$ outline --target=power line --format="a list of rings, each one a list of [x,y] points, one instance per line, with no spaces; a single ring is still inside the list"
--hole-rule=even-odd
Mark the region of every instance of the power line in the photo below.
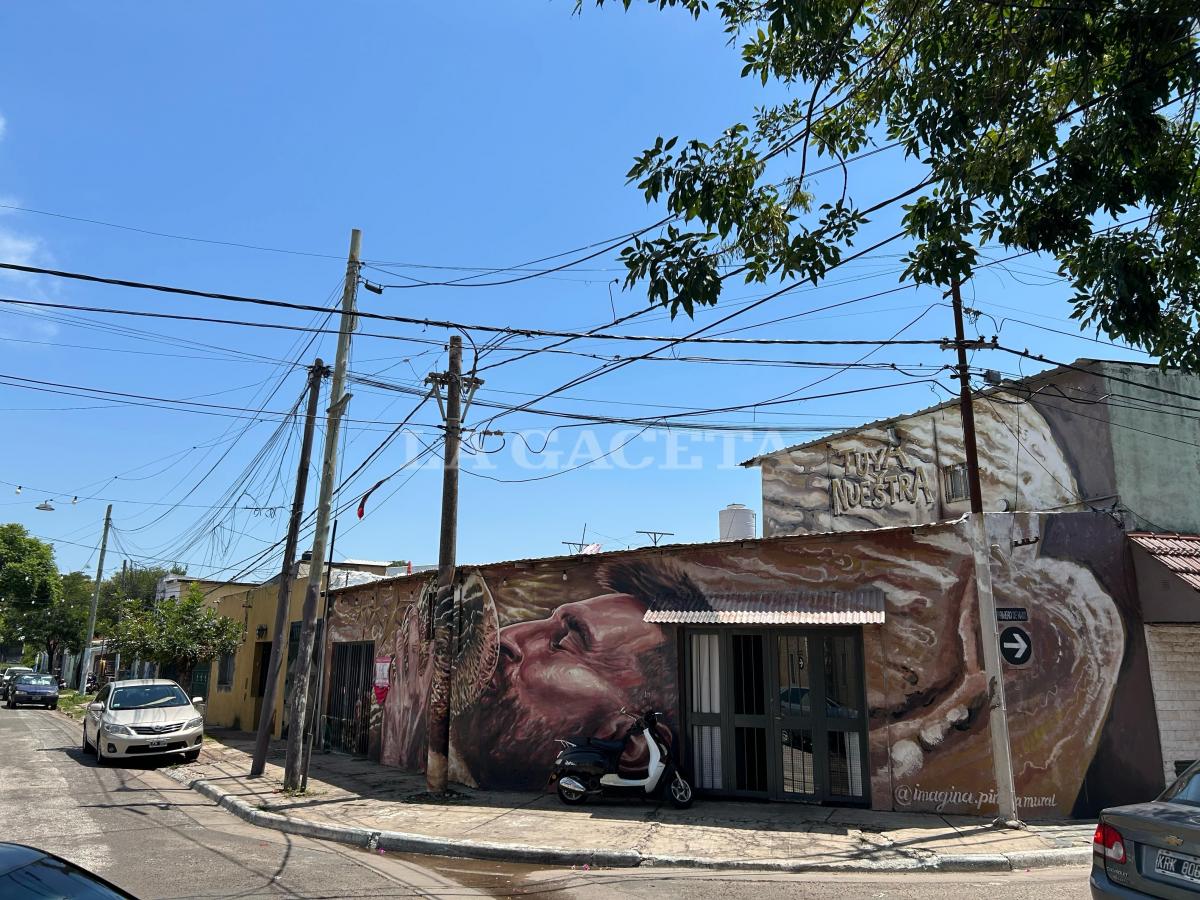
[[[872,343],[868,341],[833,341],[782,339],[706,338],[651,335],[607,334],[597,331],[577,332],[425,319],[364,311],[355,312],[358,318],[437,328],[522,336],[654,342],[667,341],[724,344],[779,345],[811,345],[859,343]],[[184,288],[24,266],[13,263],[0,263],[0,267],[32,273],[107,284],[122,287],[293,310],[329,313],[330,309],[313,305],[244,296],[201,291]],[[0,302],[21,305],[75,309],[85,311],[143,315],[159,318],[181,318],[186,321],[210,321],[225,324],[277,327],[274,323],[265,323],[204,317],[184,317],[168,314],[17,300],[0,297]],[[760,303],[777,296],[778,292],[755,302]],[[783,290],[791,290],[800,285],[791,285]]]

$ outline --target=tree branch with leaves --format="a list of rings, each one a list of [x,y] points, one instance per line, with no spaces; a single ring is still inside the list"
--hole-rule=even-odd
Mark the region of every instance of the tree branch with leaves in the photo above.
[[[743,76],[797,90],[798,96],[757,110],[750,125],[736,123],[711,142],[660,138],[637,158],[628,175],[649,203],[663,203],[671,217],[658,236],[636,238],[623,250],[627,288],[645,281],[651,302],[691,314],[696,306],[716,304],[729,277],[761,283],[773,278],[818,282],[841,259],[871,215],[855,199],[848,161],[890,146],[925,171],[917,196],[903,205],[902,228],[909,242],[902,279],[945,287],[970,278],[981,246],[989,243],[1051,256],[1073,288],[1074,317],[1160,356],[1163,362],[1200,369],[1200,344],[1195,340],[1200,312],[1200,131],[1196,116],[1200,85],[1200,6],[1192,0],[726,0],[649,0],[660,8],[681,7],[694,16],[718,15],[743,58]],[[841,172],[841,189],[817,205],[811,165],[820,156]]]

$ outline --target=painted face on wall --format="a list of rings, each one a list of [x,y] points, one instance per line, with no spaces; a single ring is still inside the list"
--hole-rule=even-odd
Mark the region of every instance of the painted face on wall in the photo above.
[[[669,678],[675,654],[662,627],[644,622],[645,603],[630,594],[612,593],[558,606],[548,618],[511,625],[500,630],[498,659],[494,674],[475,702],[454,718],[453,741],[458,757],[477,783],[495,787],[533,786],[531,780],[544,779],[559,748],[554,739],[587,736],[616,739],[624,735],[630,720],[619,712],[623,708],[637,714],[651,708],[669,713],[674,707],[673,678]],[[636,766],[638,746],[623,763]]]

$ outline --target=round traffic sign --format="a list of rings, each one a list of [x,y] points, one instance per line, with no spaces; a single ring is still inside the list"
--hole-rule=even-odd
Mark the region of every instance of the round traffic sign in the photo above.
[[[1032,641],[1028,632],[1018,626],[1011,626],[1004,629],[1000,635],[1000,651],[1005,661],[1012,665],[1023,665],[1029,662],[1032,656]]]

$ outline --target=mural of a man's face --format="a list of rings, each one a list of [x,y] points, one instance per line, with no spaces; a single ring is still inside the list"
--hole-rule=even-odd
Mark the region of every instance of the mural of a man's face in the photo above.
[[[645,603],[628,594],[608,594],[558,606],[548,618],[511,625],[500,630],[499,658],[493,678],[477,701],[455,720],[454,740],[458,753],[478,782],[492,786],[512,785],[528,779],[530,771],[546,771],[559,748],[554,739],[580,735],[616,738],[623,734],[630,721],[619,713],[623,707],[636,714],[650,707],[670,712],[675,702],[668,677],[674,654],[660,625],[644,623]]]

